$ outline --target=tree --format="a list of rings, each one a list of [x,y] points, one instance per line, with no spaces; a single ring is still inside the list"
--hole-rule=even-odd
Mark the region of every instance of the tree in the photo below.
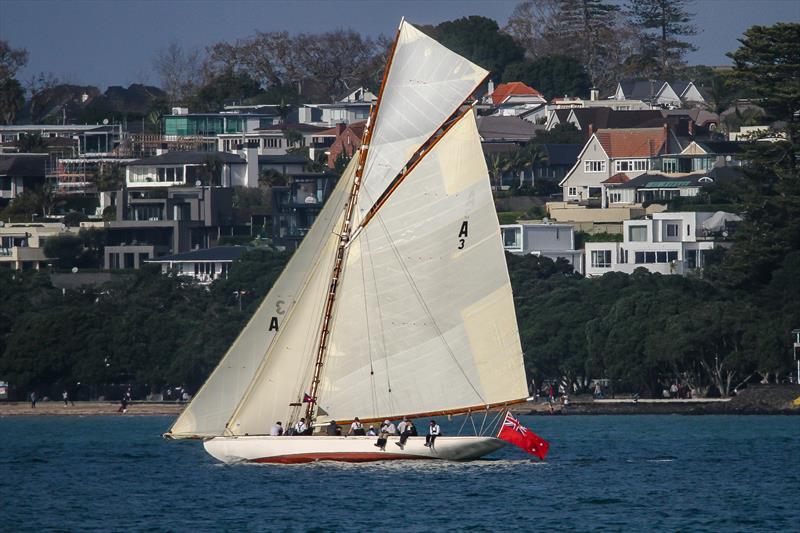
[[[35,132],[33,133],[21,133],[15,144],[17,150],[22,153],[43,153],[47,152],[47,148],[48,146],[41,134]]]
[[[691,24],[692,14],[686,10],[687,0],[629,0],[628,13],[632,24],[644,30],[641,42],[641,50],[644,58],[656,58],[656,75],[663,77],[670,76],[674,70],[683,64],[685,53],[696,50],[692,44],[682,39],[697,34],[697,28]]]
[[[95,176],[95,184],[98,191],[116,191],[122,188],[125,181],[125,169],[119,164],[111,163],[102,165]]]
[[[200,168],[201,179],[203,186],[217,186],[221,185],[222,173],[224,167],[222,162],[216,155],[208,155],[203,158],[203,162]]]
[[[4,124],[13,124],[18,113],[24,105],[25,100],[24,95],[24,91],[18,80],[12,78],[8,78],[0,81],[0,117]]]
[[[537,89],[548,98],[564,95],[587,95],[591,86],[591,81],[586,71],[578,60],[562,55],[554,55],[539,58],[535,60],[515,63],[508,66],[503,73],[503,81],[521,81]]]
[[[182,102],[191,96],[201,83],[203,75],[202,68],[203,63],[201,50],[195,49],[186,49],[173,40],[170,44],[158,50],[153,58],[153,66],[161,82],[161,88],[166,91],[172,103]]]
[[[497,22],[489,18],[478,16],[471,16],[455,20],[443,22],[431,30],[431,34],[443,45],[490,71],[494,79],[499,79],[508,65],[523,60],[524,56],[524,49],[509,35],[501,32]]]
[[[779,23],[772,26],[754,26],[747,30],[739,41],[741,45],[739,49],[727,55],[734,61],[733,82],[739,86],[747,87],[749,91],[762,99],[760,103],[773,117],[790,123],[786,131],[791,144],[797,144],[797,112],[800,107],[800,23]]]
[[[28,60],[28,53],[26,49],[22,48],[17,49],[11,48],[8,41],[0,39],[0,81],[4,81],[15,77],[19,69],[25,66]]]
[[[245,72],[226,71],[209,79],[190,99],[190,106],[194,109],[207,112],[220,110],[226,101],[233,100],[240,102],[258,95],[263,92],[258,81],[254,80]]]

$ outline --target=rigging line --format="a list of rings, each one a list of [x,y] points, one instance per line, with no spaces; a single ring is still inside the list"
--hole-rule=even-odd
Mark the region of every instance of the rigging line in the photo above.
[[[453,111],[448,117],[431,135],[420,147],[416,153],[412,155],[413,163],[410,159],[397,176],[393,178],[388,187],[379,197],[377,201],[371,208],[358,227],[366,226],[402,182],[444,136],[448,130],[461,120],[468,113],[469,113],[477,102],[476,99],[464,112],[459,112],[459,110],[475,92],[489,77],[490,73],[487,73],[474,87],[470,93]]]
[[[475,435],[478,435],[478,431],[476,426],[475,425],[474,417],[471,416],[471,412],[470,414],[470,419]]]
[[[498,411],[498,413],[493,420],[490,425],[491,431],[489,434],[494,435],[498,425],[499,420],[502,414],[504,414],[508,409],[504,406],[503,410]]]
[[[466,423],[471,416],[471,411],[468,411],[465,417],[463,422],[458,431],[457,435],[460,436],[464,427],[466,424]]]
[[[380,292],[378,289],[377,279],[375,274],[376,270],[375,268],[372,254],[368,253],[373,279],[373,283],[375,287],[376,295],[376,304],[378,312],[378,320],[380,328],[380,332],[383,351],[383,356],[385,365],[387,389],[389,393],[388,398],[388,405],[390,413],[394,411],[394,407],[393,398],[391,394],[392,389],[390,376],[388,352],[386,344],[386,338],[382,310],[380,302]],[[365,233],[364,238],[368,252],[370,247],[367,233]]]
[[[430,320],[437,334],[457,367],[478,398],[485,404],[486,401],[470,379],[458,360],[433,315],[403,260],[381,216],[379,216],[378,220],[385,234],[393,252],[400,265],[403,272],[412,288],[417,299]]]
[[[372,342],[370,332],[370,325],[367,296],[367,289],[365,273],[365,266],[362,254],[362,259],[360,262],[364,305],[365,319],[367,331],[368,352],[370,372],[370,385],[372,404],[373,416],[377,415],[377,395],[375,387],[374,370],[372,354]]]

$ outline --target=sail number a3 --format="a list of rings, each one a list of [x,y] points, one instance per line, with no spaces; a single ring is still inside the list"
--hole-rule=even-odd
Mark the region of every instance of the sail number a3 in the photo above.
[[[464,249],[467,237],[468,237],[468,221],[463,221],[458,235],[458,249]]]

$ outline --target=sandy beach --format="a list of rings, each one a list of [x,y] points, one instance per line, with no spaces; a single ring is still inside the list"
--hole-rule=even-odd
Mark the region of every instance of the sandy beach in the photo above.
[[[66,406],[60,401],[48,401],[44,402],[37,402],[36,407],[32,408],[29,402],[0,402],[0,417],[11,416],[87,416],[110,415],[129,416],[178,415],[183,409],[185,404],[161,402],[134,402],[128,406],[127,413],[118,413],[120,402],[77,401],[72,405]]]

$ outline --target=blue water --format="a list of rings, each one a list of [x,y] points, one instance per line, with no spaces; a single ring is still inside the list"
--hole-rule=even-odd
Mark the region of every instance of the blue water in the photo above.
[[[360,464],[262,465],[225,466],[215,463],[198,442],[165,442],[158,436],[170,425],[169,417],[33,417],[0,419],[0,531],[196,532],[201,531],[440,531],[800,531],[800,416],[616,416],[522,417],[522,421],[552,443],[551,452],[544,464],[517,449],[505,448],[487,460],[459,464],[431,461]]]

